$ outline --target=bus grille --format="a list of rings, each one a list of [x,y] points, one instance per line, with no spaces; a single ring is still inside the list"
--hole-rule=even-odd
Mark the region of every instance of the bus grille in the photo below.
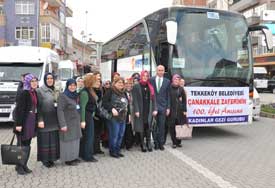
[[[8,92],[0,91],[0,104],[14,104],[15,102],[16,96],[16,92]]]

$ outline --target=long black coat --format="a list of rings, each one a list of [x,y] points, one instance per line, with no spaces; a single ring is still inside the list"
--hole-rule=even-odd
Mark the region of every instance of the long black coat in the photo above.
[[[24,130],[24,126],[26,121],[27,116],[28,118],[28,113],[33,110],[32,107],[33,106],[31,96],[29,92],[30,91],[24,90],[19,94],[18,99],[15,110],[15,115],[16,117],[14,125],[14,132],[16,132],[15,129],[16,126],[22,126],[22,130],[21,134]],[[37,98],[37,94],[35,90],[35,94]],[[38,104],[36,105],[39,105],[39,100],[38,102],[37,100]]]
[[[143,102],[142,93],[142,89],[140,84],[135,84],[132,91],[132,95],[133,101],[132,99],[133,105],[133,112],[134,114],[138,112],[141,114],[139,115],[141,116],[137,117],[134,115],[133,121],[134,123],[134,131],[137,132],[143,132],[144,130],[143,118],[142,118],[144,114],[143,113]],[[151,128],[152,120],[153,119],[152,116],[153,111],[157,111],[156,100],[156,98],[151,99],[151,97],[150,98],[150,102],[148,118],[149,128]],[[149,94],[151,95],[151,93]]]

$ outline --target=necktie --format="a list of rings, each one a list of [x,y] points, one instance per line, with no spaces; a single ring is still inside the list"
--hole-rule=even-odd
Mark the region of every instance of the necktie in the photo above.
[[[160,89],[160,83],[161,81],[159,77],[158,77],[157,90],[158,93]]]

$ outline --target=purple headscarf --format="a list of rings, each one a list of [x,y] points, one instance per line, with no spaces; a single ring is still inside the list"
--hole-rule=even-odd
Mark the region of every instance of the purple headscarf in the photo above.
[[[23,90],[28,90],[28,91],[32,90],[31,85],[31,80],[33,79],[37,79],[34,75],[30,74],[28,74],[24,77]]]

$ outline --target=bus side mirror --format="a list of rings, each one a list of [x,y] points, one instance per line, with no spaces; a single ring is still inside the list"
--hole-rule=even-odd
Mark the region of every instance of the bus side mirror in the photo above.
[[[172,20],[167,21],[165,22],[167,31],[167,39],[168,43],[174,45],[176,43],[177,31],[177,22]]]
[[[267,46],[267,49],[270,50],[273,48],[273,38],[271,30],[267,29],[263,29],[262,31],[265,37],[265,41]]]
[[[249,26],[246,36],[248,36],[249,32],[258,31],[262,31],[263,34],[265,38],[266,45],[268,50],[271,50],[273,47],[273,38],[272,33],[268,28],[267,26],[258,25],[256,26]]]

